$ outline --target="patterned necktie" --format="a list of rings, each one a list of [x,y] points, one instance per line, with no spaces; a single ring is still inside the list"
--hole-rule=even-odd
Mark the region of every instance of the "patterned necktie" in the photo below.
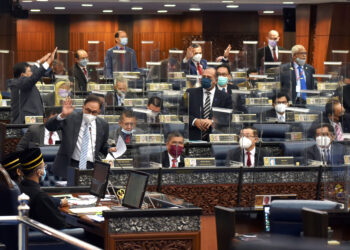
[[[337,124],[336,122],[335,127],[337,141],[344,141],[343,132],[342,134],[341,128],[338,122]]]
[[[276,48],[274,46],[273,51],[273,57],[275,62],[277,62],[278,58],[277,60]]]
[[[247,151],[247,166],[250,167],[252,166],[251,159],[251,152],[249,151]]]
[[[301,87],[300,85],[301,90],[305,90],[307,89],[306,85],[306,81],[303,73],[302,68],[301,66],[298,66],[299,75],[300,83]],[[304,93],[301,95],[303,100],[306,100],[307,95],[308,94]]]
[[[90,135],[89,137],[89,127],[87,123],[85,125],[82,141],[81,144],[81,148],[79,164],[79,170],[84,170],[86,169],[87,161],[88,147]]]
[[[176,165],[177,161],[174,157],[172,160],[172,164],[171,168],[176,168]]]
[[[88,76],[86,67],[84,67],[83,70],[85,76],[87,79]]]
[[[52,137],[53,133],[51,130],[49,133],[49,137],[48,141],[49,145],[53,145],[53,141]]]
[[[201,63],[197,63],[197,70],[200,76],[201,74],[202,76],[202,68],[200,64]]]
[[[330,156],[329,149],[324,149],[323,152],[324,162],[331,163],[330,158]]]
[[[207,91],[206,92],[206,96],[207,94],[205,101],[204,109],[204,113],[203,117],[204,119],[208,119],[210,116],[210,112],[211,108],[210,103],[210,98],[211,92]],[[209,132],[207,129],[206,131],[202,131],[202,140],[207,140],[208,134],[209,136]]]

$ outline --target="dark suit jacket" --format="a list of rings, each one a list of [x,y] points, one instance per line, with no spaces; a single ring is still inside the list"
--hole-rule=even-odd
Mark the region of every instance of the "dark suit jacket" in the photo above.
[[[21,151],[30,148],[39,147],[44,145],[45,132],[45,128],[44,124],[40,124],[40,125],[35,124],[35,125],[30,126],[24,135],[19,142],[16,147],[16,151]],[[58,131],[58,135],[61,141],[62,138],[61,131]]]
[[[155,162],[162,163],[163,168],[170,168],[171,166],[169,164],[169,158],[168,151],[164,151],[160,154],[151,154],[150,156],[150,160],[151,162]],[[178,167],[184,167],[184,157],[182,154],[180,157],[180,161],[178,165]]]
[[[65,177],[67,176],[67,168],[70,164],[72,155],[76,146],[77,141],[80,129],[82,123],[83,115],[81,112],[74,112],[65,119],[61,121],[57,120],[57,116],[49,119],[45,125],[49,131],[55,131],[62,130],[62,139],[60,147],[53,166],[53,173],[58,176]],[[96,143],[94,151],[95,153],[95,159],[100,159],[99,154],[106,155],[109,147],[107,143],[109,130],[109,126],[107,122],[97,116],[96,123]]]
[[[331,160],[332,161],[327,164],[336,165],[340,165],[344,164],[344,157],[347,153],[345,148],[342,144],[334,142],[331,145]],[[305,154],[305,160],[304,164],[307,164],[307,161],[310,160],[322,161],[321,153],[320,152],[316,144],[306,149]]]
[[[136,58],[136,52],[131,48],[125,46],[125,51],[126,51],[124,59],[124,68],[121,68],[117,70],[119,71],[139,71],[139,70]],[[107,50],[105,58],[105,77],[108,78],[113,78],[113,64],[117,63],[119,62],[115,62],[116,58],[116,57],[113,56],[113,50],[119,50],[119,47],[115,46]],[[126,55],[131,55],[131,59],[129,56]]]
[[[293,103],[295,103],[297,95],[296,92],[296,73],[294,68],[293,61],[292,63],[288,63],[281,65],[280,78],[281,76],[281,87],[284,92],[288,93],[288,94],[292,99]],[[312,89],[316,89],[317,87],[312,76],[314,73],[315,75],[315,70],[312,65],[306,64],[304,66],[304,70],[306,77],[306,81],[307,89],[312,90]]]
[[[264,46],[266,47],[259,48],[257,54],[257,67],[259,68],[264,66],[263,62],[274,62],[274,59],[270,49],[269,46]],[[278,45],[278,50],[284,50],[284,48],[279,46]]]
[[[342,127],[343,133],[350,133],[350,114],[346,113],[342,116],[340,118],[340,122]],[[310,138],[314,138],[315,136],[315,130],[318,125],[320,125],[321,121],[320,117],[319,119],[315,121],[312,123],[308,132],[308,137]],[[326,115],[325,112],[323,112],[322,117],[322,123],[325,123],[330,124],[330,120],[329,119]]]
[[[9,82],[9,87],[11,91],[11,124],[24,124],[25,120],[25,116],[42,116],[44,112],[41,96],[39,91],[35,85],[41,78],[45,74],[45,70],[41,65],[38,69],[35,65],[32,69],[33,74],[29,77],[22,77],[11,79]]]
[[[182,61],[181,67],[183,71],[184,71],[186,75],[197,75],[197,65],[190,59],[187,63],[183,63]],[[207,67],[207,61],[205,59],[201,59],[200,63],[202,66],[203,72]]]
[[[242,99],[242,95],[238,94],[232,94],[232,90],[237,90],[239,89],[238,86],[230,84],[228,84],[227,87],[227,92],[232,98],[232,102],[233,110],[235,111],[239,111],[245,113],[247,113],[247,110],[245,106],[245,101],[243,97]]]
[[[84,74],[84,73],[77,63],[75,63],[73,67],[73,72],[75,83],[75,87],[78,88],[77,91],[86,91],[87,89],[87,82],[88,82]]]
[[[238,148],[231,150],[227,153],[226,163],[226,167],[230,165],[230,161],[242,162],[244,165],[244,156],[242,152],[244,152],[239,146]],[[256,150],[254,158],[255,162],[255,166],[263,166],[264,164],[264,157],[269,156],[268,152],[262,147],[259,147],[257,144],[256,146]]]
[[[189,140],[201,140],[201,131],[196,127],[192,125],[193,121],[195,118],[199,119],[203,117],[204,113],[203,96],[203,87],[197,88],[190,88],[186,90],[189,94]],[[228,94],[221,91],[215,86],[216,90],[214,96],[212,107],[216,107],[223,108],[232,109],[232,98]]]

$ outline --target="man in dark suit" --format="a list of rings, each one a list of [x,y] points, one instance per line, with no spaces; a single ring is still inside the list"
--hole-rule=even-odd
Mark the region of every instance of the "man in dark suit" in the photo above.
[[[184,167],[184,158],[183,153],[184,143],[184,139],[182,134],[178,132],[173,132],[169,134],[168,135],[166,144],[167,150],[157,154],[151,154],[150,157],[150,161],[153,162],[157,162],[162,164],[163,168],[171,168]]]
[[[228,109],[232,109],[232,100],[230,96],[222,91],[218,90],[216,86],[217,81],[216,70],[213,68],[209,68],[204,70],[201,81],[201,87],[197,88],[191,88],[187,89],[189,104],[189,140],[209,140],[209,133],[211,132],[213,124],[212,115],[212,107],[224,108]]]
[[[268,45],[264,47],[259,49],[257,53],[257,67],[264,72],[264,62],[274,62],[281,61],[279,57],[279,51],[285,49],[277,45],[280,39],[279,34],[276,30],[270,30],[267,37]],[[269,68],[270,67],[265,67],[265,68]]]
[[[243,166],[248,167],[263,166],[264,164],[263,158],[269,154],[264,148],[260,147],[255,147],[259,140],[258,135],[258,131],[253,127],[246,127],[241,130],[240,134],[239,147],[236,149],[230,150],[227,155],[226,162],[226,166],[232,165],[232,161],[235,162],[239,162],[243,164]]]
[[[76,91],[87,91],[87,86],[88,80],[89,74],[88,76],[87,63],[89,62],[88,57],[88,53],[84,50],[80,49],[76,51],[74,55],[75,59],[75,63],[73,67],[73,72],[75,84]]]
[[[128,109],[125,109],[122,113],[119,120],[119,128],[113,131],[109,134],[109,143],[112,144],[116,144],[120,135],[123,140],[124,140],[125,144],[132,144],[133,135],[136,131],[136,117],[133,111]]]
[[[202,75],[204,71],[207,67],[207,61],[204,59],[202,59],[202,48],[200,45],[196,44],[192,44],[187,50],[185,58],[183,60],[181,67],[183,71],[184,71],[186,75]]]
[[[287,113],[286,108],[289,107],[289,97],[286,93],[282,92],[278,92],[273,98],[273,102],[272,106],[273,108],[271,109],[261,113],[261,118],[260,118],[262,122],[272,121],[273,122],[285,123],[287,120]]]
[[[76,167],[82,170],[89,168],[89,169],[93,168],[93,162],[97,159],[101,159],[100,154],[105,155],[108,153],[109,147],[107,143],[109,130],[109,126],[107,122],[96,116],[100,113],[101,105],[100,99],[96,96],[90,94],[84,102],[82,113],[80,112],[73,112],[72,100],[68,97],[63,104],[62,111],[59,115],[48,120],[45,126],[49,131],[62,131],[62,139],[60,147],[53,166],[53,173],[58,176],[63,177],[67,177],[67,170],[68,166]]]
[[[292,62],[281,65],[280,73],[281,81],[281,86],[282,90],[288,94],[292,99],[293,104],[305,104],[306,100],[307,94],[299,92],[302,90],[311,90],[316,89],[316,85],[313,78],[313,74],[315,74],[315,69],[310,65],[305,63],[307,55],[306,49],[301,45],[296,45],[292,47],[292,54],[293,60]]]
[[[136,54],[133,49],[126,46],[128,43],[128,37],[126,32],[122,30],[115,33],[115,38],[116,46],[111,48],[107,50],[105,58],[105,78],[113,78],[113,71],[139,71],[136,58]],[[117,54],[113,53],[114,50],[118,50],[125,51],[125,53]]]
[[[14,78],[8,81],[8,85],[11,91],[11,123],[16,124],[24,124],[25,120],[25,116],[42,116],[44,112],[43,111],[43,104],[40,93],[35,84],[44,76],[50,65],[53,62],[57,48],[51,53],[49,53],[40,59],[36,61],[35,65],[31,68],[28,63],[24,62],[18,63],[13,67],[14,73]]]
[[[62,136],[60,131],[56,132],[49,131],[45,128],[45,124],[47,120],[55,116],[60,113],[61,107],[56,107],[58,108],[45,108],[44,124],[35,124],[29,127],[28,129],[19,142],[16,147],[16,151],[22,151],[26,149],[31,148],[47,145],[55,145],[57,141],[61,141]]]
[[[305,158],[305,164],[307,164],[309,160],[321,161],[325,164],[333,166],[334,165],[339,165],[344,164],[344,155],[348,154],[347,150],[342,144],[334,142],[335,135],[334,134],[334,130],[331,125],[324,123],[326,124],[321,124],[316,127],[315,130],[316,145],[310,147],[306,149]]]

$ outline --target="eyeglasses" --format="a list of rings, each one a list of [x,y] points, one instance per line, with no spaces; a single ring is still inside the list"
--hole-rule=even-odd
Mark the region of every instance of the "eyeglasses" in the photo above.
[[[84,108],[84,109],[87,114],[98,115],[99,111],[95,110],[91,110],[88,108]]]
[[[253,138],[256,136],[252,135],[244,134],[240,134],[241,139],[243,137],[247,137],[250,138],[248,137]]]

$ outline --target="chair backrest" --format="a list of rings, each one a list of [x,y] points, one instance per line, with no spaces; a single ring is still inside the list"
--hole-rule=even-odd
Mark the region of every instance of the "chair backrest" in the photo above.
[[[214,143],[211,147],[212,151],[213,156],[214,155],[216,162],[216,166],[224,166],[226,165],[226,161],[227,153],[231,150],[235,149],[239,147],[239,145],[214,145]]]
[[[283,142],[281,146],[282,146],[283,155],[286,156],[293,156],[296,163],[297,162],[301,162],[305,164],[306,164],[305,159],[305,152],[306,148],[310,147],[316,144],[314,140],[309,140],[311,141],[289,141]]]
[[[272,106],[268,105],[247,105],[247,112],[250,114],[257,114],[257,119],[259,119],[259,115],[258,114],[266,111],[272,108]]]
[[[57,145],[55,146],[44,146],[40,147],[41,153],[42,151],[43,158],[46,163],[53,162],[55,162],[54,161],[59,149],[59,146]]]
[[[269,123],[257,123],[253,125],[258,131],[259,138],[262,135],[263,140],[276,141],[276,140],[280,141],[285,139],[285,134],[291,130],[291,125],[286,123],[275,123],[277,124]]]
[[[233,209],[219,206],[215,206],[214,208],[215,212],[216,226],[217,242],[217,246],[218,250],[229,250],[232,243],[232,240],[235,235],[235,210]]]
[[[328,213],[326,212],[308,208],[303,208],[302,210],[303,232],[304,237],[320,238],[326,240],[328,240]]]

